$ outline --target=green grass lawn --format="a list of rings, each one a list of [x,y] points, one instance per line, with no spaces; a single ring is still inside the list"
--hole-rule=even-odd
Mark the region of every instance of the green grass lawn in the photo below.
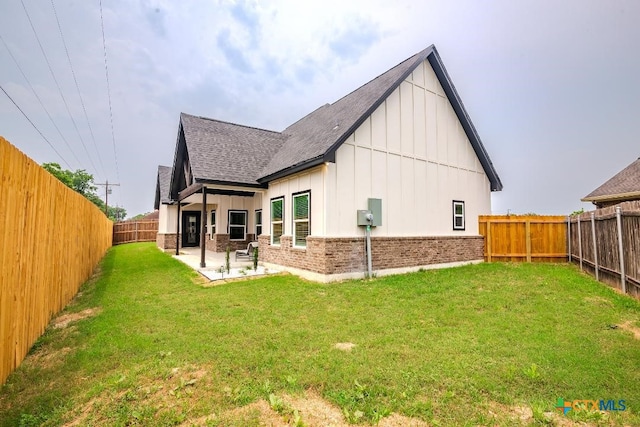
[[[568,265],[508,264],[485,264],[360,281],[326,284],[309,283],[294,276],[275,276],[205,288],[200,286],[197,274],[150,244],[131,244],[111,248],[97,273],[62,315],[94,308],[93,315],[60,328],[49,327],[21,366],[0,390],[0,425],[152,425],[257,425],[266,422],[254,402],[265,400],[281,423],[310,425],[290,400],[312,395],[340,410],[348,423],[374,423],[394,412],[433,425],[516,425],[529,423],[570,425],[581,420],[597,425],[640,425],[640,342],[626,329],[612,325],[640,326],[640,303],[616,293]],[[626,400],[626,412],[570,411],[566,416],[554,415],[557,400]],[[335,343],[354,343],[352,351],[336,350]]]

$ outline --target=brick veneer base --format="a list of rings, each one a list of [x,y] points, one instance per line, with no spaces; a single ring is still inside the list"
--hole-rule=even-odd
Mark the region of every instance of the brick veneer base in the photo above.
[[[270,245],[270,236],[262,234],[259,238],[259,258],[262,262],[305,270],[322,275],[337,275],[347,273],[365,272],[366,268],[364,237],[342,238],[308,236],[306,248],[292,248],[292,236],[281,236],[281,246]],[[435,264],[448,264],[483,260],[484,240],[483,236],[440,236],[436,237],[372,237],[372,271],[425,266]]]
[[[165,233],[167,234],[158,233],[156,237],[156,242],[158,247],[163,250],[176,249],[176,233]],[[180,246],[181,248],[181,241]]]

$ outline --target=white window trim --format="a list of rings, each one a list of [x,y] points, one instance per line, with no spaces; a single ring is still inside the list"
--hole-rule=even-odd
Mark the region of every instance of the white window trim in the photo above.
[[[453,200],[452,206],[453,208],[453,229],[456,230],[464,231],[465,229],[465,201]],[[462,214],[456,214],[456,207],[461,205],[462,209]],[[462,221],[462,225],[457,227],[456,223],[456,219],[461,217]]]
[[[292,208],[293,230],[293,246],[300,248],[306,248],[306,239],[304,245],[296,244],[297,240],[296,235],[296,223],[308,223],[309,236],[310,234],[310,225],[311,207],[310,203],[311,199],[310,195],[310,191],[306,191],[292,195]],[[307,196],[307,204],[308,210],[306,219],[295,219],[295,199],[303,196]]]
[[[255,210],[255,239],[257,240],[259,235],[263,233],[258,233],[258,228],[259,226],[262,230],[264,218],[262,214],[262,209],[259,209]],[[258,223],[258,213],[260,213],[260,223]]]
[[[216,226],[217,214],[215,209],[210,211],[210,230],[210,240],[211,238],[212,240],[216,230],[215,229],[217,225]]]
[[[281,246],[281,239],[278,243],[274,243],[274,235],[273,228],[274,224],[282,224],[282,233],[279,237],[281,238],[284,234],[284,209],[285,205],[283,196],[275,198],[270,200],[270,241],[271,245],[276,246]],[[282,201],[282,217],[280,221],[273,221],[273,203],[279,200]]]
[[[228,229],[229,237],[230,241],[246,241],[247,233],[247,211],[245,210],[229,210],[228,213]],[[231,217],[232,213],[239,213],[244,214],[244,225],[232,224],[231,223]],[[241,239],[231,239],[231,227],[243,227],[243,238]]]

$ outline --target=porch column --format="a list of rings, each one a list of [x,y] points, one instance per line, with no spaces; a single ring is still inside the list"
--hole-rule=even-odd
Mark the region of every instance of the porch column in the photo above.
[[[201,256],[200,267],[205,269],[206,265],[205,258],[206,235],[205,237],[206,231],[206,202],[207,190],[204,185],[202,188],[202,195],[203,193],[202,200],[201,223],[200,240]]]
[[[178,200],[177,218],[176,227],[176,255],[179,255],[179,249],[180,229],[180,212],[181,204]]]

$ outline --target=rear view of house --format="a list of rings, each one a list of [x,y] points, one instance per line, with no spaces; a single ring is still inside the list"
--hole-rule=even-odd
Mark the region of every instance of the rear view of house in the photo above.
[[[155,207],[161,210],[157,245],[163,249],[202,245],[214,251],[245,248],[250,241],[259,241],[259,257],[265,265],[288,269],[307,278],[323,281],[362,276],[366,270],[365,227],[358,225],[358,212],[373,207],[376,217],[371,228],[371,253],[373,270],[378,274],[478,261],[483,259],[483,239],[478,233],[478,215],[491,213],[490,192],[502,190],[502,184],[434,46],[430,46],[335,102],[320,107],[280,133],[181,113],[173,167],[159,167]]]

